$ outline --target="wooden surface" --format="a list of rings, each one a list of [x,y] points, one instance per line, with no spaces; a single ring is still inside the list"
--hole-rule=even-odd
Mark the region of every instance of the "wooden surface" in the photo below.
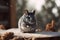
[[[60,32],[44,32],[32,33],[22,33],[18,30],[20,29],[12,28],[14,29],[4,30],[0,30],[0,35],[5,33],[6,32],[13,32],[15,36],[21,37],[21,39],[26,40],[60,40]]]
[[[15,28],[17,25],[17,20],[15,19],[17,19],[16,15],[17,17],[16,12],[16,0],[10,0],[10,22],[11,28]]]
[[[19,29],[17,28],[11,28],[13,29],[5,30],[0,30],[0,34],[2,34],[6,32],[13,32],[14,34],[15,35],[23,37],[28,37],[26,38],[31,37],[37,37],[35,38],[41,37],[39,38],[48,37],[53,37],[60,36],[60,32],[44,32],[32,33],[21,33]]]

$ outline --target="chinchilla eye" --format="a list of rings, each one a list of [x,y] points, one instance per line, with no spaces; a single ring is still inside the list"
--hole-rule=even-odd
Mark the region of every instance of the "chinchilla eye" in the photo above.
[[[29,15],[28,17],[25,17],[29,19],[30,19]]]

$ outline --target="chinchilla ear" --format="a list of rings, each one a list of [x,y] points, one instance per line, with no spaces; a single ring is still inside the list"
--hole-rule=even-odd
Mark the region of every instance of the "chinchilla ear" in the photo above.
[[[35,10],[34,9],[33,14],[35,14]]]
[[[28,14],[28,10],[26,8],[23,12],[24,14]]]

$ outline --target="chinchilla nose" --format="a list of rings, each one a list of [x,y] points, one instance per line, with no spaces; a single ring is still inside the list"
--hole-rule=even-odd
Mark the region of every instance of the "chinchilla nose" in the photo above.
[[[34,19],[32,18],[29,19],[32,21],[34,21]]]

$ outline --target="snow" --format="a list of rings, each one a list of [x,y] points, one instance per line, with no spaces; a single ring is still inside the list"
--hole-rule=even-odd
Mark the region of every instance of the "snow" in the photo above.
[[[22,33],[18,30],[20,29],[14,28],[7,30],[0,30],[0,34],[2,34],[6,32],[13,32],[15,36],[16,35],[22,37],[37,37],[35,38],[39,37],[41,38],[44,37],[55,37],[60,36],[60,32],[45,32],[33,33]]]

